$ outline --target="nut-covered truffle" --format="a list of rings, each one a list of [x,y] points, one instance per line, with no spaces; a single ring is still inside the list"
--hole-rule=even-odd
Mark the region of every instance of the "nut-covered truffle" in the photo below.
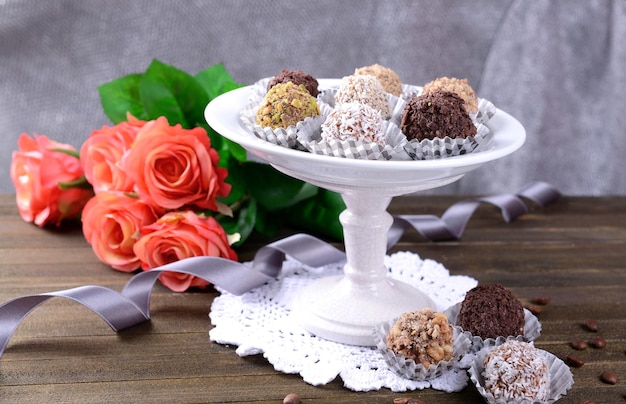
[[[443,313],[435,312],[428,308],[418,311],[403,313],[390,330],[386,340],[386,346],[395,353],[403,355],[407,359],[411,359],[427,368],[444,360],[448,361],[452,359],[453,353],[453,329],[450,325],[447,318]]]
[[[373,75],[378,79],[385,91],[399,97],[402,92],[402,83],[398,74],[389,68],[378,64],[373,64],[373,65],[361,67],[356,69],[354,75]]]
[[[463,330],[479,336],[483,339],[492,338],[523,335],[525,320],[523,305],[510,291],[499,284],[481,284],[467,292],[456,319],[456,325],[460,326]]]
[[[385,131],[382,118],[379,113],[367,105],[353,102],[351,103],[346,103],[336,106],[323,122],[321,135],[324,140],[330,140],[334,139],[343,141],[352,139],[353,140],[369,142],[376,142],[382,145],[385,145]]]
[[[319,85],[318,81],[314,77],[307,73],[300,70],[290,70],[282,69],[280,73],[272,78],[269,82],[267,88],[268,91],[277,84],[282,83],[291,82],[297,85],[304,85],[307,90],[311,96],[316,97],[319,93],[318,87]]]
[[[315,97],[311,96],[302,84],[299,86],[291,82],[277,84],[272,87],[264,97],[261,105],[257,111],[256,123],[263,127],[284,128],[294,125],[308,117],[320,115],[320,110]]]
[[[440,77],[424,85],[422,92],[422,94],[428,94],[437,91],[444,91],[453,92],[463,99],[465,103],[465,107],[468,112],[478,112],[478,99],[476,93],[468,83],[467,79],[450,78],[446,77]]]
[[[342,78],[339,88],[335,96],[335,102],[337,106],[346,103],[355,102],[365,104],[378,111],[381,115],[383,119],[387,119],[391,117],[391,108],[387,92],[383,89],[382,85],[375,76],[369,75],[353,75]]]
[[[414,95],[404,108],[400,128],[409,140],[421,141],[427,139],[443,138],[447,137],[454,138],[465,138],[476,135],[477,129],[468,113],[465,109],[463,100],[457,95],[451,92],[436,91],[432,93],[418,96]]]
[[[544,401],[549,398],[550,390],[550,374],[545,358],[538,349],[528,343],[515,340],[508,341],[492,349],[485,358],[483,364],[484,368],[483,375],[485,382],[484,386],[496,399],[515,400],[526,399]]]

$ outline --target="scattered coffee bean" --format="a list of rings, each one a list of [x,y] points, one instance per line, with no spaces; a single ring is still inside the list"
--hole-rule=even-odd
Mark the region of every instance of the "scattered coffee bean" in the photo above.
[[[540,315],[542,312],[542,307],[536,304],[529,304],[525,306],[530,312],[536,316]]]
[[[401,397],[403,398],[395,398],[393,402],[395,404],[426,404],[425,402],[419,399],[413,398]]]
[[[588,346],[587,341],[580,339],[575,339],[570,342],[571,347],[577,350],[584,350],[588,348]]]
[[[573,367],[578,368],[583,366],[585,362],[582,358],[576,355],[572,354],[571,354],[567,356],[566,361],[567,364]]]
[[[301,402],[300,396],[299,395],[294,393],[289,393],[291,394],[286,395],[283,401],[283,404],[300,404]]]
[[[592,332],[597,332],[599,331],[599,327],[598,322],[592,319],[590,319],[586,321],[585,326],[587,329],[588,330]]]
[[[589,345],[593,346],[592,347],[600,349],[605,347],[606,345],[606,340],[603,338],[598,336],[593,338],[589,341]]]
[[[533,299],[532,302],[538,305],[548,305],[550,302],[551,298],[548,296],[538,296]]]
[[[612,371],[604,371],[601,375],[601,380],[606,383],[609,384],[613,385],[617,383],[618,382],[618,378],[616,373]]]

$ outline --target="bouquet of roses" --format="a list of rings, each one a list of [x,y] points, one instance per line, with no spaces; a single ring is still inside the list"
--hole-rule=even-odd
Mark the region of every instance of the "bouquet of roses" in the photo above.
[[[99,259],[116,270],[130,272],[150,269],[191,256],[213,256],[237,260],[236,249],[255,231],[269,236],[285,223],[335,239],[342,237],[338,216],[345,207],[339,195],[286,176],[268,165],[247,161],[245,150],[212,130],[203,119],[204,108],[211,100],[223,93],[239,87],[220,63],[192,76],[174,67],[155,60],[144,73],[128,75],[99,87],[102,106],[114,125],[95,130],[88,136],[78,152],[72,145],[59,143],[44,136],[21,134],[11,162],[11,175],[16,191],[16,201],[22,218],[39,226],[59,226],[66,221],[81,217],[84,236]],[[208,282],[188,275],[164,273],[159,278],[164,285],[175,291],[183,291],[193,286],[206,287]]]

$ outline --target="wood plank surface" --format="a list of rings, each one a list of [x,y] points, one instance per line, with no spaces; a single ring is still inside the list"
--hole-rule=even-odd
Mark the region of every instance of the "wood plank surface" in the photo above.
[[[239,358],[234,347],[211,343],[207,335],[212,326],[208,318],[211,302],[218,293],[212,290],[174,293],[156,284],[151,301],[152,320],[116,334],[96,314],[68,299],[51,299],[29,314],[16,331],[0,361],[0,402],[15,403],[90,402],[257,402],[280,403],[288,393],[298,393],[305,403],[392,403],[395,397],[415,397],[429,403],[481,403],[482,399],[471,384],[460,393],[449,394],[430,389],[401,393],[385,389],[363,393],[346,389],[339,378],[324,386],[310,386],[300,376],[279,373],[260,355]],[[563,197],[546,207],[539,207],[529,202],[530,212],[510,223],[505,223],[496,208],[484,204],[478,208],[460,241],[430,242],[411,229],[391,251],[410,251],[442,263],[454,275],[469,275],[482,283],[500,282],[526,302],[538,296],[549,296],[551,300],[538,316],[542,324],[542,334],[535,344],[563,359],[572,352],[584,358],[585,366],[571,369],[576,383],[561,403],[579,403],[589,399],[599,403],[618,403],[626,401],[626,197]],[[53,230],[43,230],[22,221],[17,212],[13,195],[0,195],[0,303],[19,296],[53,291],[91,284],[104,286],[120,291],[131,275],[112,270],[99,262],[84,239],[79,225]],[[442,214],[446,208],[463,197],[439,196],[395,197],[388,211],[393,214]],[[574,351],[568,343],[575,338],[588,339],[595,336],[582,326],[590,318],[599,321],[600,335],[608,341],[605,348]],[[271,240],[256,235],[239,253],[241,261],[251,260],[259,246],[293,233],[292,229],[284,229]],[[599,376],[607,368],[617,373],[620,381],[614,385],[603,383]]]

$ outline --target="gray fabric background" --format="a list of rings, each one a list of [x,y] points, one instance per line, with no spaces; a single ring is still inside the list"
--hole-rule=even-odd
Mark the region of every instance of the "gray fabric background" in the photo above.
[[[279,0],[181,1],[159,0],[0,0],[0,192],[14,192],[9,176],[10,159],[20,132],[37,133],[79,147],[92,130],[109,123],[100,107],[97,86],[125,74],[144,71],[154,57],[193,74],[221,61],[238,82],[247,84],[279,72],[281,68],[302,69],[319,78],[350,75],[356,67],[379,63],[394,69],[405,83],[420,85],[439,76],[466,77],[479,95],[517,118],[527,129],[528,143],[515,154],[469,174],[457,182],[429,193],[486,193],[514,191],[531,180],[546,180],[570,195],[626,194],[626,76],[626,0],[477,0],[473,1]]]

